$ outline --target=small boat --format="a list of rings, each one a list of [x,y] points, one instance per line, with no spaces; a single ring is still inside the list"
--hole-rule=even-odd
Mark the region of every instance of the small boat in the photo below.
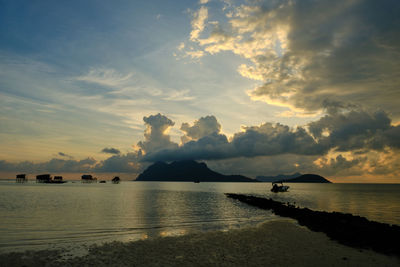
[[[98,183],[106,183],[106,181],[104,180],[102,180]]]
[[[119,184],[120,182],[120,178],[117,176],[113,178],[112,181],[113,184]]]
[[[276,192],[274,193],[281,192],[286,192],[289,188],[289,186],[284,186],[282,182],[273,182],[272,185],[271,192]]]

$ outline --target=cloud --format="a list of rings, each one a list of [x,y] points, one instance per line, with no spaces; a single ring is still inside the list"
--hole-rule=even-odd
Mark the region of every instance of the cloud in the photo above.
[[[174,90],[168,94],[168,96],[163,98],[164,100],[173,101],[189,101],[194,99],[196,98],[187,94],[189,94],[189,90]]]
[[[13,163],[2,160],[0,162],[0,170],[5,171],[11,171],[31,173],[40,172],[87,172],[91,171],[97,162],[94,158],[88,158],[81,160],[73,160],[71,159],[67,160],[54,158],[48,161],[39,163],[34,163],[29,161],[25,161],[17,163]]]
[[[142,161],[156,162],[157,161],[165,161],[186,160],[190,159],[194,160],[211,159],[218,159],[231,158],[236,156],[236,151],[235,151],[225,135],[215,133],[210,135],[203,137],[196,141],[190,141],[179,147],[171,149],[160,149],[155,152],[149,153],[143,156]]]
[[[288,153],[306,155],[319,155],[324,153],[327,151],[327,147],[321,145],[315,142],[315,140],[308,134],[304,128],[300,127],[296,129],[290,129],[288,126],[280,124],[265,123],[259,126],[244,127],[245,132],[235,134],[232,141],[233,146],[236,148],[237,152],[240,156],[251,157],[265,155],[276,155]]]
[[[79,81],[85,81],[83,82],[98,84],[104,86],[114,87],[118,87],[129,81],[132,77],[134,73],[122,74],[113,69],[99,68],[91,68],[87,74],[80,76],[76,77],[75,79]]]
[[[105,148],[100,152],[105,153],[112,154],[116,154],[116,155],[120,154],[120,150],[119,150],[115,148]]]
[[[181,126],[180,130],[184,132],[186,134],[185,135],[181,137],[182,142],[185,143],[191,140],[197,140],[203,137],[219,133],[221,129],[221,125],[220,125],[215,117],[216,116],[205,116],[207,117],[202,117],[194,122],[192,126],[191,127],[189,123],[183,123]]]
[[[367,106],[373,109],[383,109],[390,110],[395,118],[400,118],[400,107],[397,100],[400,96],[398,88],[400,81],[400,23],[398,16],[400,9],[400,2],[388,0],[377,2],[372,0],[336,1],[323,0],[315,1],[309,0],[295,1],[284,0],[280,1],[255,1],[226,10],[228,22],[220,21],[207,37],[201,39],[197,33],[195,38],[191,35],[190,40],[198,44],[205,53],[214,54],[223,51],[230,51],[250,61],[239,66],[238,71],[242,76],[263,82],[248,92],[252,100],[261,100],[273,105],[288,107],[295,111],[317,112],[327,108],[332,104]]]
[[[146,125],[146,130],[144,134],[145,140],[137,143],[137,146],[145,153],[151,153],[163,149],[173,149],[177,148],[177,144],[171,141],[169,136],[168,131],[175,123],[171,120],[165,116],[159,113],[155,115],[145,116],[143,119]]]
[[[138,159],[139,155],[138,153],[130,152],[132,153],[114,155],[107,159],[99,163],[94,167],[94,171],[99,172],[124,172],[137,173],[142,169],[142,165],[140,164]]]
[[[58,152],[58,154],[59,156],[68,158],[72,159],[73,157],[69,155],[62,152]]]
[[[103,161],[97,161],[92,158],[88,158],[81,160],[67,160],[54,158],[48,161],[36,163],[28,161],[25,161],[16,163],[8,162],[4,160],[0,160],[0,171],[24,172],[27,173],[54,172],[101,172],[129,172],[135,174],[141,171],[144,165],[138,161],[139,154],[135,152],[130,153],[115,155]]]
[[[176,124],[171,119],[159,113],[155,115],[145,116],[143,120],[146,126],[144,134],[145,140],[138,142],[136,151],[125,154],[118,153],[102,161],[97,161],[91,157],[82,160],[64,159],[53,159],[40,163],[26,162],[13,163],[2,160],[0,164],[0,171],[12,171],[32,173],[43,172],[126,172],[137,174],[150,163],[155,161],[194,160],[206,160],[211,168],[224,173],[239,173],[252,176],[299,172],[314,172],[331,176],[345,176],[380,175],[386,177],[400,175],[399,168],[399,153],[400,146],[398,138],[400,131],[400,126],[393,125],[388,114],[382,111],[370,112],[363,110],[336,110],[313,122],[294,128],[278,123],[264,123],[254,126],[243,126],[241,131],[236,133],[230,138],[221,133],[221,125],[215,117],[211,115],[199,118],[192,123],[182,123],[180,128],[183,133],[181,146],[171,141],[167,131]],[[104,148],[104,152],[120,152],[114,148]],[[59,156],[68,156],[60,151]]]
[[[309,124],[309,129],[314,138],[317,139],[320,144],[325,144],[339,151],[350,151],[360,149],[364,149],[382,150],[386,147],[400,148],[399,144],[395,136],[399,131],[399,126],[391,126],[391,120],[386,112],[380,111],[370,113],[363,111],[354,111],[354,110],[347,113],[343,113],[332,115],[327,115],[318,120]]]
[[[205,53],[203,51],[199,50],[195,51],[186,51],[185,53],[186,55],[191,57],[193,59],[198,59],[204,56]]]
[[[190,33],[190,39],[193,41],[198,39],[200,35],[203,31],[205,27],[205,22],[208,18],[208,11],[207,7],[203,6],[201,6],[198,11],[194,12],[192,22],[191,20],[192,29]]]
[[[353,151],[383,151],[387,149],[399,149],[398,134],[400,126],[392,126],[390,118],[385,112],[381,111],[370,113],[360,110],[351,110],[353,111],[329,114],[316,121],[302,127],[293,128],[277,123],[264,123],[258,126],[252,126],[242,127],[242,132],[235,133],[230,140],[224,135],[220,133],[220,126],[215,117],[211,116],[204,117],[194,122],[192,127],[187,123],[182,123],[181,130],[186,133],[182,138],[182,146],[174,144],[169,147],[158,146],[157,150],[149,151],[141,160],[148,161],[166,161],[190,159],[205,160],[213,160],[243,157],[252,158],[260,156],[273,156],[287,154],[310,156],[322,156],[332,151],[344,152]]]
[[[54,158],[48,161],[36,163],[28,161],[14,163],[3,160],[0,160],[0,171],[24,172],[27,173],[52,172],[124,172],[137,173],[141,171],[143,167],[143,164],[139,162],[140,153],[132,152],[131,153],[114,155],[103,161],[98,161],[93,158],[87,158],[82,160],[62,159]]]
[[[365,172],[364,167],[367,163],[368,159],[366,155],[355,155],[351,153],[347,153],[348,155],[346,156],[339,154],[335,156],[328,155],[321,157],[314,161],[314,168],[317,172],[321,172],[321,171],[327,175],[335,175],[335,176],[344,174],[349,175],[361,175]]]

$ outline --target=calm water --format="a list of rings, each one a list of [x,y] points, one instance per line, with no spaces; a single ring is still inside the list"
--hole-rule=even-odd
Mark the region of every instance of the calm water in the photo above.
[[[151,237],[186,234],[192,232],[214,230],[226,230],[254,225],[264,221],[276,219],[275,215],[226,198],[223,193],[249,193],[255,195],[270,197],[280,201],[288,202],[318,210],[339,211],[364,216],[372,220],[400,225],[400,185],[342,184],[291,184],[290,192],[275,194],[269,192],[270,183],[190,183],[126,182],[116,185],[110,183],[104,184],[83,184],[79,182],[62,184],[37,184],[33,182],[19,184],[9,181],[0,181],[0,252],[18,251],[27,249],[68,248],[115,240],[126,241],[143,239]]]

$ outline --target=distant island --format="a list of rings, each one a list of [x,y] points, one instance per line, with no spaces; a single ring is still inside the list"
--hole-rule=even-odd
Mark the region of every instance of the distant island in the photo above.
[[[258,182],[258,180],[253,179],[240,175],[224,175],[209,169],[205,163],[199,163],[193,160],[186,160],[184,161],[175,161],[171,163],[159,162],[154,163],[150,166],[137,177],[136,181],[168,181],[191,182]]]
[[[276,182],[278,181],[291,179],[296,178],[302,175],[303,174],[296,172],[298,173],[296,173],[289,175],[280,174],[275,176],[257,176],[256,179],[263,182]]]
[[[323,177],[319,175],[315,174],[306,174],[294,173],[296,174],[288,175],[282,175],[282,174],[275,176],[256,176],[257,180],[264,182],[277,182],[296,183],[330,183],[332,182]]]

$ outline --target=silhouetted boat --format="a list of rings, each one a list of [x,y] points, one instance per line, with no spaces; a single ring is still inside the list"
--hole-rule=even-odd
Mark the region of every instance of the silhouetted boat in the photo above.
[[[271,192],[276,192],[274,193],[281,192],[286,192],[289,188],[289,186],[282,185],[284,184],[281,182],[277,183],[279,182],[273,182],[272,185]]]
[[[106,183],[106,181],[104,180],[102,180],[98,183]]]

